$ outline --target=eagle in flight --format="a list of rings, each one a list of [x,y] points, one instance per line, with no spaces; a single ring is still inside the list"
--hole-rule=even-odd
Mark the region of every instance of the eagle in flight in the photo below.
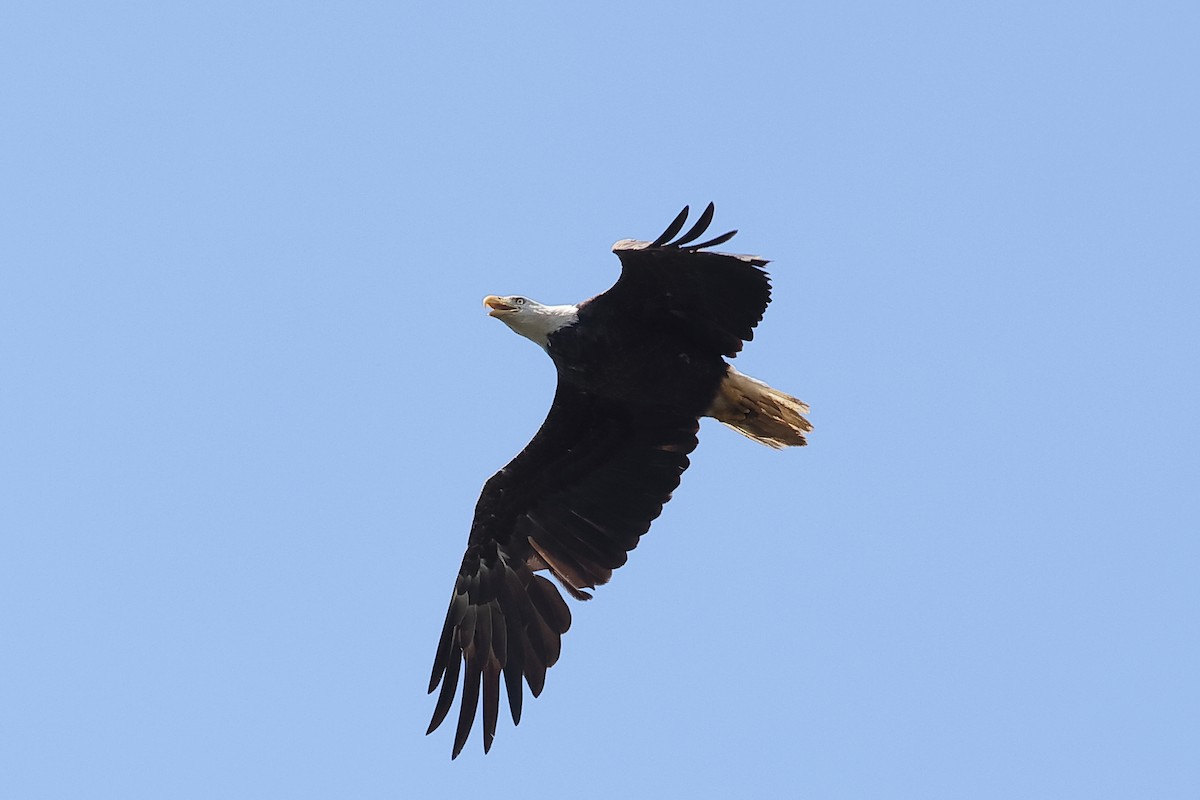
[[[607,582],[659,515],[688,466],[702,416],[712,417],[754,440],[774,448],[806,445],[808,407],[797,399],[741,373],[727,363],[749,341],[771,298],[765,259],[708,250],[733,238],[735,230],[693,245],[706,232],[715,211],[711,202],[688,232],[675,239],[689,217],[687,206],[654,241],[621,240],[612,247],[621,262],[621,275],[612,288],[577,305],[544,305],[522,296],[487,296],[488,313],[546,350],[557,370],[557,389],[546,420],[527,447],[483,485],[434,660],[429,693],[441,686],[427,734],[438,727],[450,711],[462,676],[462,693],[452,757],[458,757],[472,729],[482,693],[484,752],[496,736],[502,679],[514,725],[520,721],[524,681],[535,698],[542,692],[547,669],[555,664],[572,615],[554,583],[536,572],[548,571],[574,599],[590,600],[588,590]]]

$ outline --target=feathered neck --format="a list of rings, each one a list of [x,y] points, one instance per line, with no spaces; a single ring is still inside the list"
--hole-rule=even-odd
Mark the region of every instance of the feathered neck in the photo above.
[[[548,338],[550,334],[560,329],[576,323],[578,319],[578,305],[556,305],[552,306],[538,305],[532,307],[529,304],[519,313],[501,319],[516,332],[536,343],[544,349],[548,349]]]

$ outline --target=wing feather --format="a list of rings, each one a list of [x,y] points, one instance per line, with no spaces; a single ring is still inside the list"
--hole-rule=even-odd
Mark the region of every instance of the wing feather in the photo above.
[[[693,241],[705,232],[712,221],[715,211],[715,204],[710,202],[700,217],[690,230],[672,244],[675,247],[681,247]]]
[[[488,752],[494,740],[498,720],[499,708],[499,684],[501,669],[497,661],[491,660],[483,672],[483,702],[484,718],[483,722],[484,738],[484,753]]]
[[[477,712],[482,674],[482,670],[479,666],[467,661],[464,676],[462,698],[452,754],[452,759],[457,757],[461,752],[468,737]]]
[[[727,232],[704,242],[695,245],[690,249],[695,250],[700,250],[720,245],[730,240],[739,232],[735,229]]]
[[[689,207],[685,206],[672,222],[656,240],[650,245],[653,247],[661,246],[665,244],[676,235],[685,223],[689,214]]]
[[[445,718],[452,705],[457,690],[459,673],[462,661],[461,652],[457,647],[452,646],[447,654],[441,691],[438,698],[430,725],[427,730],[427,735],[437,728]],[[436,684],[430,688],[431,693]]]

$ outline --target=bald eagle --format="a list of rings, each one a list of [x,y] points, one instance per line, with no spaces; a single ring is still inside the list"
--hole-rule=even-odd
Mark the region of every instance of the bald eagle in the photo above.
[[[526,448],[484,484],[436,652],[428,692],[441,688],[427,734],[436,729],[450,712],[462,672],[462,696],[452,757],[459,755],[473,726],[482,691],[484,752],[492,746],[498,719],[502,676],[514,725],[520,721],[524,680],[534,698],[542,692],[547,669],[559,659],[561,638],[572,622],[569,608],[551,581],[535,572],[547,570],[574,599],[591,599],[587,590],[607,582],[669,500],[696,446],[700,416],[713,417],[754,440],[774,448],[805,445],[807,405],[739,372],[727,363],[749,341],[771,298],[765,259],[707,251],[731,239],[736,230],[695,245],[712,221],[714,206],[710,203],[692,228],[672,242],[689,217],[687,206],[654,241],[621,240],[612,247],[623,265],[617,283],[607,291],[577,305],[544,305],[522,296],[487,296],[488,313],[546,350],[557,370],[557,389],[547,418]]]

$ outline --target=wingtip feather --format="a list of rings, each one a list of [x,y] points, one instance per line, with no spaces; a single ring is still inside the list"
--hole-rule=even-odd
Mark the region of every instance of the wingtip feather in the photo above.
[[[714,203],[710,202],[694,225],[684,235],[670,245],[676,247],[682,247],[694,240],[703,234],[711,223],[715,211],[715,207]]]
[[[664,245],[674,237],[682,228],[685,223],[690,212],[689,206],[685,205],[681,211],[664,232],[651,243],[649,247],[658,247]]]

